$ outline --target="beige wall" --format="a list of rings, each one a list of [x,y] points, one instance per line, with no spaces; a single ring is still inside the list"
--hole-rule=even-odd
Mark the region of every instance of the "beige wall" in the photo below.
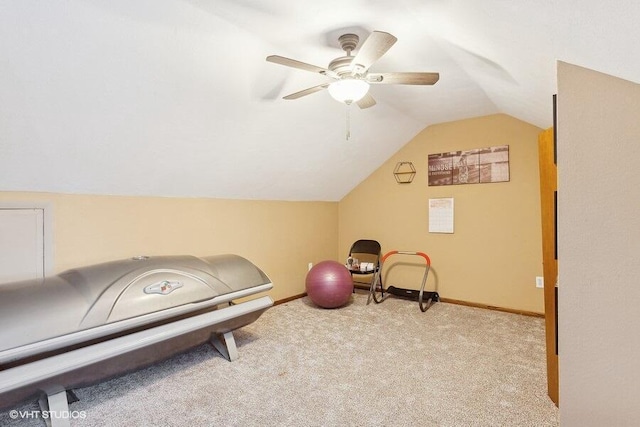
[[[33,201],[50,203],[53,209],[54,271],[59,272],[69,268],[139,255],[159,255],[186,254],[202,256],[224,253],[233,253],[246,257],[266,272],[275,284],[270,296],[276,300],[303,293],[308,263],[337,258],[337,203],[323,202],[283,202],[137,197],[91,196],[38,193],[0,192],[0,202]]]
[[[303,293],[307,263],[330,259],[345,259],[351,242],[359,238],[379,239],[385,252],[393,249],[425,251],[434,261],[428,287],[437,289],[443,297],[520,310],[543,312],[542,291],[534,287],[534,277],[542,275],[537,147],[538,128],[503,114],[429,126],[339,202],[284,202],[69,195],[40,193],[0,192],[0,202],[47,202],[53,207],[54,269],[56,273],[68,268],[137,255],[234,253],[247,257],[269,274],[276,286],[270,295],[277,300]],[[638,218],[640,176],[635,165],[640,157],[640,92],[639,85],[559,62],[558,74],[559,264],[560,411],[562,426],[640,425],[638,355],[640,351],[639,281],[640,228]],[[427,154],[503,144],[510,145],[511,181],[507,183],[427,187]],[[427,199],[452,196],[455,200],[455,235],[428,234]],[[388,280],[400,286],[419,286],[423,269],[410,258],[404,258],[409,263],[390,268]],[[413,184],[396,184],[392,172],[398,161],[412,161],[418,171]]]
[[[640,159],[640,85],[565,63],[558,64],[558,146],[559,213],[558,222],[559,278],[559,348],[560,419],[562,426],[640,426],[640,317],[638,309],[640,302],[640,219],[640,175],[637,170]]]
[[[395,249],[425,251],[432,257],[433,265],[428,286],[437,288],[443,297],[512,309],[543,312],[542,290],[535,288],[535,276],[542,275],[537,154],[537,139],[540,129],[505,115],[496,115],[431,126],[424,130],[340,202],[294,202],[138,197],[96,196],[10,192],[0,193],[0,201],[30,201],[50,203],[53,208],[54,238],[54,272],[73,267],[138,255],[184,254],[203,255],[234,253],[245,256],[268,273],[276,285],[271,296],[277,300],[303,293],[308,263],[329,259],[344,260],[351,242],[359,238],[375,238],[382,243],[384,251]],[[427,154],[503,144],[510,145],[511,182],[503,183],[432,187],[426,186]],[[428,234],[427,198],[455,197],[455,235]],[[423,270],[420,258],[403,259],[413,265],[398,265],[387,270],[389,283],[407,287],[420,286]],[[392,173],[397,161],[413,161],[418,174],[412,184],[400,185],[395,182]]]
[[[427,286],[438,290],[442,297],[504,308],[544,313],[543,291],[535,287],[535,277],[542,275],[540,205],[537,139],[541,129],[505,115],[483,117],[435,125],[426,128],[339,203],[339,226],[340,258],[345,259],[351,243],[361,237],[380,240],[384,252],[395,250],[425,251],[432,258],[432,270]],[[486,147],[497,145],[510,145],[510,182],[435,187],[427,185],[427,154]],[[453,197],[455,205],[455,234],[429,234],[428,229],[428,198]],[[414,264],[389,268],[386,283],[404,287],[420,287],[423,271],[420,258],[395,256],[389,259]],[[392,173],[398,161],[412,161],[418,173],[412,184],[397,184]]]

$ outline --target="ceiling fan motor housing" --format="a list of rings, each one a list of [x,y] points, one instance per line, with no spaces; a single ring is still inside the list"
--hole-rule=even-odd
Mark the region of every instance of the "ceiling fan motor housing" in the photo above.
[[[340,36],[338,40],[342,49],[346,52],[347,56],[340,57],[335,59],[329,64],[328,69],[336,73],[341,77],[352,74],[351,64],[354,58],[351,53],[357,46],[359,42],[359,37],[355,34],[345,34]]]
[[[349,56],[340,57],[335,59],[329,64],[328,69],[334,72],[341,77],[347,75],[351,75],[352,71],[351,68],[351,64],[354,58],[355,57]]]

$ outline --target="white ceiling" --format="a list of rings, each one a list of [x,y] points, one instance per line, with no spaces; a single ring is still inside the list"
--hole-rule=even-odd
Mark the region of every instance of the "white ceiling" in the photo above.
[[[0,190],[281,200],[339,200],[420,131],[431,124],[502,112],[543,128],[552,126],[552,96],[556,91],[556,60],[562,60],[640,83],[640,24],[640,1],[551,0],[523,1],[491,0],[334,0],[312,1],[266,0],[0,0]],[[266,62],[264,57],[275,54],[326,67],[331,60],[343,54],[336,37],[352,30],[364,38],[373,30],[387,31],[399,40],[370,71],[439,71],[441,80],[434,86],[373,86],[371,92],[378,104],[366,110],[351,108],[351,139],[346,141],[346,108],[323,91],[292,101],[281,100],[283,96],[327,81],[323,76]]]

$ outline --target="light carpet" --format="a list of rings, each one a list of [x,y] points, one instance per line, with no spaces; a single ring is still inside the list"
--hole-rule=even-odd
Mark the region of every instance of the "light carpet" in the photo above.
[[[207,344],[155,365],[75,392],[80,400],[69,406],[77,418],[71,421],[72,426],[417,426],[558,426],[558,410],[546,394],[544,319],[437,302],[425,314],[420,311],[417,303],[398,299],[389,299],[380,304],[366,305],[366,295],[356,294],[346,307],[330,310],[318,309],[306,297],[273,307],[254,323],[235,332],[240,358],[229,363]],[[0,412],[0,426],[44,426],[43,419],[11,417],[10,411]],[[25,412],[38,410],[35,402],[14,409]]]

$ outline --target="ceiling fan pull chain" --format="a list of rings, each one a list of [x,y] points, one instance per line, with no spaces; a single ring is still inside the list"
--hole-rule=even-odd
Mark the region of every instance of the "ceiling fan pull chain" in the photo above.
[[[346,104],[346,140],[348,141],[350,138],[350,103]]]

